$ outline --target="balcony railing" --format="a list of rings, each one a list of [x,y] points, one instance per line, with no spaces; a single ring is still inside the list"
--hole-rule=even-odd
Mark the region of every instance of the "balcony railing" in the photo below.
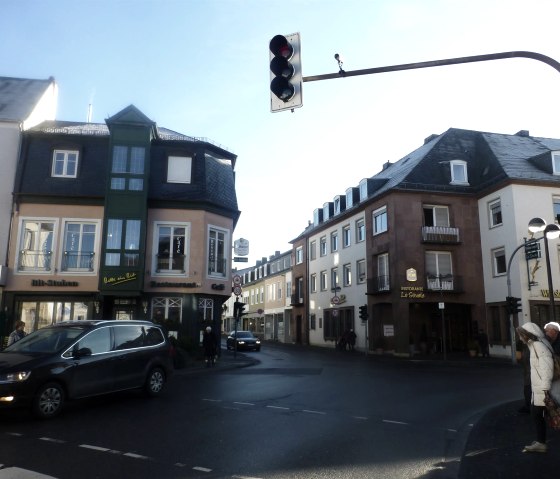
[[[293,306],[303,305],[304,303],[302,295],[296,293],[291,295],[291,300],[290,305]]]
[[[157,265],[156,272],[158,273],[175,272],[175,273],[179,272],[184,273],[185,271],[185,255],[173,255],[172,257],[167,254],[156,254],[156,261]]]
[[[51,267],[52,251],[32,250],[21,250],[19,255],[18,270],[21,271],[50,271]]]
[[[390,291],[390,279],[389,275],[383,275],[372,278],[368,279],[367,286],[367,294],[374,294],[388,292]]]
[[[459,243],[460,239],[459,228],[452,227],[432,226],[422,226],[422,241],[429,243]]]
[[[61,268],[62,271],[94,271],[94,252],[86,252],[64,251],[62,259]]]
[[[440,275],[442,276],[428,275],[426,278],[426,286],[427,290],[433,291],[446,292],[463,292],[463,284],[462,277],[454,275],[448,274],[450,275]]]

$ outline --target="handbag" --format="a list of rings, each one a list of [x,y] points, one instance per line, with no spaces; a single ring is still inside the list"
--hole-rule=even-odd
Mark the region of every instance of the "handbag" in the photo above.
[[[556,402],[552,396],[550,395],[549,391],[545,391],[545,397],[544,402],[546,410],[546,416],[548,424],[552,429],[560,430],[560,406]]]

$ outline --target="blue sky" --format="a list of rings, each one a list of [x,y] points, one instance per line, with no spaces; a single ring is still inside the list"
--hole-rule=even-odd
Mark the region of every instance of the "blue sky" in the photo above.
[[[85,121],[89,102],[93,105],[93,122],[100,122],[132,103],[159,125],[191,136],[206,137],[237,154],[237,190],[241,216],[234,237],[250,241],[249,265],[259,258],[290,249],[289,242],[304,230],[314,210],[381,169],[384,162],[397,160],[421,145],[431,133],[442,133],[451,127],[505,133],[529,130],[531,135],[560,138],[560,73],[544,63],[528,59],[512,59],[304,83],[302,108],[293,112],[269,113],[268,41],[275,35],[300,32],[304,77],[337,72],[335,53],[342,54],[346,71],[366,68],[518,50],[535,51],[560,61],[559,29],[560,3],[556,0],[273,0],[2,0],[0,7],[0,75],[31,78],[55,78],[59,86],[58,120]]]

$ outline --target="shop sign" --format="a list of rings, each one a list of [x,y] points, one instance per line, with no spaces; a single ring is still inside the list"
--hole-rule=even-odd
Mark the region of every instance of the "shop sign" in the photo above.
[[[401,286],[401,293],[400,297],[410,299],[425,299],[424,286]]]
[[[45,286],[50,287],[54,286],[61,287],[75,287],[79,286],[79,283],[75,281],[57,280],[50,280],[33,279],[31,282],[31,286]]]
[[[413,282],[417,281],[417,273],[415,269],[414,268],[410,268],[406,270],[406,277],[407,281]]]
[[[112,286],[136,280],[138,276],[136,272],[130,272],[115,276],[107,276],[103,277],[103,283],[108,286]]]
[[[151,281],[150,283],[150,287],[154,288],[159,287],[165,287],[167,288],[172,287],[170,288],[177,287],[188,288],[201,287],[201,283],[193,282],[161,282]]]

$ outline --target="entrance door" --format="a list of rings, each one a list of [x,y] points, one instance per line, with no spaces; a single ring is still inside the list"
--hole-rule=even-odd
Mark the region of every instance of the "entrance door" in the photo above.
[[[117,320],[131,320],[135,319],[135,313],[134,309],[129,306],[128,307],[118,306],[114,308],[114,318]]]

